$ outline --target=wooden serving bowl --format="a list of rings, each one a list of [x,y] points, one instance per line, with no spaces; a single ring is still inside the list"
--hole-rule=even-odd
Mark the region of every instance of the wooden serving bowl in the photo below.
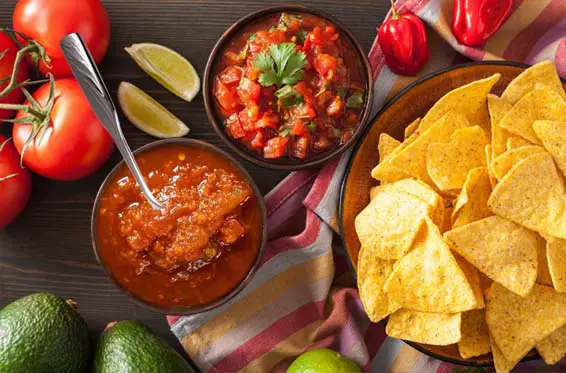
[[[448,68],[421,78],[400,92],[385,105],[366,129],[355,146],[347,167],[341,190],[339,212],[339,225],[341,235],[353,268],[356,269],[360,244],[354,226],[355,217],[369,204],[369,189],[379,183],[369,175],[379,160],[378,147],[379,135],[384,131],[399,140],[403,140],[405,127],[418,117],[423,117],[436,101],[451,90],[476,80],[482,79],[498,72],[502,76],[491,92],[500,95],[509,82],[529,66],[517,63],[493,61],[471,63]],[[466,360],[461,358],[456,345],[444,346],[432,346],[406,341],[409,345],[432,357],[455,364],[471,366],[493,366],[491,353]],[[537,353],[531,353],[524,359],[531,360],[539,357]]]
[[[316,9],[299,5],[284,5],[265,8],[250,14],[238,20],[233,24],[222,34],[211,52],[205,68],[203,80],[203,92],[205,107],[209,121],[217,134],[236,154],[250,162],[267,169],[289,171],[311,168],[319,166],[342,153],[353,145],[364,131],[370,119],[371,104],[373,100],[373,76],[370,64],[363,49],[352,32],[340,22],[326,13]],[[332,23],[340,33],[341,37],[349,40],[355,49],[365,75],[367,92],[358,127],[351,138],[337,147],[303,160],[289,158],[273,159],[265,159],[236,140],[227,135],[224,128],[224,120],[219,114],[215,104],[215,99],[213,89],[217,63],[219,57],[233,38],[249,25],[260,21],[265,18],[282,12],[311,14]]]

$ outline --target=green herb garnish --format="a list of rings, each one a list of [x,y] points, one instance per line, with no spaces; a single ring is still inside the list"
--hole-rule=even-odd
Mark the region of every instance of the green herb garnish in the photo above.
[[[360,108],[363,104],[363,95],[364,97],[363,91],[355,91],[351,96],[350,95],[346,101],[346,107],[349,108]]]
[[[338,86],[336,90],[337,92],[337,96],[343,99],[345,96],[345,91],[344,87],[339,86],[339,88]]]
[[[300,30],[297,34],[297,42],[298,40],[299,44],[304,45],[305,42],[308,34],[309,33],[305,30]]]
[[[288,26],[290,22],[295,20],[300,21],[302,20],[302,17],[299,15],[295,15],[286,13],[282,13],[282,14],[279,21],[279,25],[280,27],[284,27]]]
[[[312,120],[307,123],[307,128],[308,128],[310,132],[315,132],[317,128],[317,124],[313,121]]]
[[[291,130],[290,129],[289,127],[285,127],[284,129],[279,132],[279,136],[285,137],[289,135]]]
[[[283,43],[273,44],[269,46],[268,50],[256,55],[253,61],[253,66],[262,71],[259,77],[258,82],[265,87],[275,85],[280,89],[282,85],[289,84],[296,84],[302,77],[304,72],[302,69],[307,64],[306,55],[301,51],[297,51],[295,43]]]
[[[286,85],[281,88],[275,92],[275,96],[280,100],[285,107],[300,106],[304,102],[304,98],[300,93],[296,91],[294,87],[290,85]]]

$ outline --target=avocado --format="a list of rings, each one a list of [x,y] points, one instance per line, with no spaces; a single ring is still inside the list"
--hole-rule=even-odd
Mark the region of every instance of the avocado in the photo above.
[[[88,351],[89,340],[87,324],[75,309],[72,303],[68,303],[54,294],[38,293],[23,297],[4,307],[0,312],[0,373],[68,373],[83,372],[86,368],[88,361]]]
[[[116,323],[110,323],[102,334],[97,347],[94,362],[94,373],[184,373],[193,372],[186,360],[173,349],[163,340],[154,334],[146,327],[136,321],[123,321]]]

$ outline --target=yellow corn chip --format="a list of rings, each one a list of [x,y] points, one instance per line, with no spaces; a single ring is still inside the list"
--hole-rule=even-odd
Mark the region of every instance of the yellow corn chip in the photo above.
[[[476,309],[481,309],[485,308],[485,302],[483,294],[483,290],[481,285],[480,272],[473,266],[457,253],[453,252],[453,256],[465,275],[468,282],[473,290],[476,301]]]
[[[379,137],[378,152],[379,150],[380,163],[389,156],[401,143],[397,140],[386,133],[381,133]]]
[[[550,121],[536,121],[533,125],[535,132],[548,152],[550,152],[554,159],[558,167],[566,177],[566,122]]]
[[[477,304],[474,293],[464,274],[443,239],[438,229],[431,220],[427,218],[414,242],[414,246],[411,252],[399,260],[385,285],[384,289],[388,296],[391,305],[423,312],[452,313],[461,312],[476,308]]]
[[[503,354],[497,345],[494,341],[492,336],[490,335],[491,352],[492,352],[495,369],[497,373],[508,373],[519,363],[522,358],[518,359],[514,361],[509,361]]]
[[[489,208],[495,213],[522,225],[543,235],[566,238],[566,194],[557,170],[550,153],[542,152],[531,156],[516,164],[495,187],[488,201]]]
[[[514,165],[518,163],[522,160],[534,154],[540,153],[546,151],[540,146],[536,146],[532,145],[530,146],[526,146],[516,149],[509,150],[506,152],[500,155],[492,161],[491,166],[494,174],[497,179],[501,180],[505,175]]]
[[[566,100],[557,93],[548,89],[536,89],[527,94],[516,103],[513,107],[502,119],[500,123],[501,126],[514,134],[519,136],[535,144],[540,144],[540,141],[536,135],[532,126],[535,121],[540,120],[545,120],[558,121],[563,120],[566,115]]]
[[[566,326],[563,326],[538,343],[536,346],[537,350],[547,364],[551,365],[555,364],[563,358],[566,352]]]
[[[552,281],[552,283],[556,291],[561,292],[566,292],[566,240],[553,238],[549,238],[546,245],[546,255],[548,263],[548,267]]]
[[[406,127],[404,133],[404,138],[407,139],[414,134],[415,134],[421,122],[421,118],[418,118],[415,120]]]
[[[381,259],[375,256],[373,252],[362,247],[359,253],[357,271],[357,281],[360,297],[367,315],[372,322],[378,322],[397,309],[390,309],[387,295],[383,290],[383,286],[393,269],[395,261]]]
[[[489,353],[491,350],[491,346],[489,338],[489,333],[485,319],[485,309],[480,309],[476,310],[473,310],[462,313],[461,330],[461,338],[457,345],[461,356],[465,359],[478,356]]]
[[[553,286],[553,282],[550,273],[547,256],[547,241],[538,234],[535,233],[537,240],[537,249],[538,269],[538,273],[536,283],[549,286]]]
[[[399,259],[409,250],[415,237],[424,221],[425,217],[429,215],[431,208],[429,204],[421,199],[407,193],[387,192],[380,192],[375,198],[371,200],[369,204],[355,219],[355,230],[363,247],[374,252],[376,256],[385,259]]]
[[[506,144],[506,149],[507,151],[527,146],[530,146],[535,145],[526,140],[522,138],[513,135],[508,138]]]
[[[537,238],[534,233],[506,219],[496,216],[492,216],[483,219],[446,232],[444,236],[452,249],[489,277],[517,294],[524,295],[528,294],[535,282],[537,275]]]
[[[486,131],[490,131],[490,124],[489,115],[487,109],[487,95],[495,84],[500,79],[500,74],[495,74],[490,77],[467,84],[449,92],[436,102],[432,108],[427,113],[423,119],[419,129],[424,131],[430,127],[443,116],[450,111],[454,111],[461,114],[473,125],[477,125],[481,127]]]
[[[437,121],[435,124],[419,135],[415,140],[405,147],[401,146],[383,162],[376,166],[372,171],[372,177],[379,180],[390,181],[397,181],[392,179],[391,174],[395,174],[394,170],[400,170],[406,174],[421,180],[432,185],[432,182],[427,172],[426,161],[427,150],[430,143],[435,142],[448,142],[452,133],[456,130],[470,125],[462,115],[451,112]],[[409,138],[414,138],[414,135]]]
[[[506,141],[511,135],[508,131],[500,126],[500,122],[506,113],[512,109],[512,105],[498,97],[492,94],[488,95],[488,105],[491,122],[491,138],[494,155],[496,156],[502,153],[506,150]]]
[[[441,191],[454,190],[459,190],[463,186],[469,171],[474,168],[486,165],[484,148],[490,141],[486,133],[478,125],[457,130],[452,134],[450,143],[431,143],[428,148],[427,157],[427,171],[431,178]]]
[[[486,162],[490,184],[492,189],[497,185],[497,180],[493,172],[492,166],[491,165],[494,154],[492,145],[488,144],[484,149],[485,150]]]
[[[454,208],[449,206],[450,207],[445,207],[444,215],[443,218],[443,222],[439,228],[440,228],[441,233],[443,233],[452,229],[452,217]]]
[[[448,345],[456,343],[460,340],[461,336],[460,328],[461,326],[461,313],[452,314],[444,313],[428,313],[404,309],[400,309],[391,315],[388,320],[386,328],[386,333],[392,337],[405,340],[433,345]]]
[[[493,215],[487,206],[487,202],[492,190],[487,167],[479,167],[471,170],[468,174],[461,192],[456,201],[452,217],[453,220],[452,227],[455,228],[484,218]]]
[[[495,281],[487,294],[486,319],[492,338],[508,361],[516,361],[522,358],[537,344],[566,323],[566,293],[556,293],[552,288],[536,284],[530,293],[523,297],[509,291]]]
[[[543,84],[566,99],[566,95],[563,88],[562,84],[555,67],[552,61],[542,61],[524,71],[511,82],[509,84],[501,96],[503,100],[513,105],[519,101],[525,95],[535,89],[538,84]]]

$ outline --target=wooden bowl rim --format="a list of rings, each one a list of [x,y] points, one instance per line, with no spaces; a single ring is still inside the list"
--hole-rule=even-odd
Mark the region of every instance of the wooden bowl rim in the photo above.
[[[357,278],[347,247],[347,243],[345,239],[343,221],[343,211],[346,185],[349,177],[353,161],[357,152],[373,126],[380,116],[398,101],[402,96],[415,87],[429,80],[438,76],[455,70],[468,68],[480,65],[507,66],[527,68],[532,66],[524,63],[509,61],[476,61],[447,67],[431,73],[424,76],[410,84],[399,92],[385,104],[366,126],[363,132],[359,137],[353,147],[346,166],[346,170],[342,180],[340,188],[338,212],[338,224],[340,237],[344,248],[347,254],[347,261],[354,278]],[[456,365],[475,367],[494,367],[493,359],[489,362],[480,362],[472,360],[459,360],[444,356],[428,350],[421,344],[411,341],[401,340],[420,352],[426,355],[436,359]],[[524,362],[539,359],[541,357],[537,354],[525,356],[521,361]],[[560,79],[564,82],[566,80]]]
[[[249,162],[264,168],[273,170],[290,171],[300,170],[319,166],[342,153],[353,146],[369,124],[374,92],[374,79],[372,69],[367,56],[358,40],[349,28],[329,14],[314,8],[296,4],[272,6],[260,9],[240,18],[224,31],[214,46],[207,61],[203,78],[203,93],[205,108],[208,119],[216,133],[232,151]],[[366,100],[358,126],[353,136],[335,149],[319,154],[309,160],[292,163],[287,159],[269,161],[258,157],[247,151],[233,139],[227,136],[221,123],[218,119],[214,104],[213,91],[213,75],[218,56],[224,49],[225,44],[244,27],[257,20],[272,14],[286,11],[297,12],[312,14],[334,24],[343,35],[350,39],[360,59],[365,75],[368,88]]]

